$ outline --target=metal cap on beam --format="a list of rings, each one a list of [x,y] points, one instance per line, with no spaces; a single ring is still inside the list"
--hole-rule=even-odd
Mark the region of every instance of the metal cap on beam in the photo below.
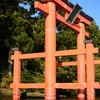
[[[90,39],[91,40],[85,40],[84,42],[85,44],[90,43],[94,44],[95,47],[96,45],[96,44],[94,40]]]

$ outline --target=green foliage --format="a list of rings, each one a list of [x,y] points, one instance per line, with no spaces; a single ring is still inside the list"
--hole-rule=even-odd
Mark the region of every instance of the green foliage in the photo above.
[[[76,47],[76,33],[74,32],[70,29],[64,25],[58,22],[57,25],[57,32],[58,30],[57,37],[57,43],[56,41],[57,45],[57,50],[66,50],[75,49]],[[75,65],[74,67],[70,66],[66,66],[62,67],[60,66],[58,67],[57,68],[57,82],[74,82],[78,79],[76,79],[77,75],[76,77],[77,74],[77,71]],[[62,56],[58,57],[57,56],[57,61],[60,62],[64,62],[75,61],[76,60],[76,56],[72,56],[74,57],[70,56],[71,57],[68,56],[60,57]]]
[[[10,88],[10,83],[14,82],[13,81],[13,78],[11,76],[10,78],[8,74],[4,76],[2,80],[1,88]]]
[[[27,83],[37,83],[42,82],[40,83],[44,82],[44,60],[42,59],[36,59],[32,60],[27,60],[27,64],[26,61],[22,61],[22,76],[21,74],[22,78],[21,76],[21,81]]]
[[[44,13],[38,12],[40,14],[35,17],[33,17],[31,16],[37,14],[37,10],[35,9],[33,4],[35,0],[14,0],[16,1],[8,0],[1,0],[0,3],[0,48],[0,74],[1,76],[6,74],[8,71],[8,67],[9,63],[8,62],[9,58],[9,54],[10,48],[15,47],[19,47],[22,51],[22,53],[26,53],[43,52],[45,51],[45,42],[44,44],[45,38],[44,32],[45,22],[45,18],[43,14]],[[22,61],[21,82],[28,83],[44,82],[44,59],[30,59],[28,60],[22,60]],[[56,50],[63,50],[76,49],[76,41],[77,33],[76,33],[69,28],[62,24],[58,22],[57,21],[57,25],[56,30],[57,32],[56,37],[57,35],[56,45]],[[72,67],[73,66],[67,66],[63,67],[59,66],[58,68],[57,66],[57,82],[76,82],[77,80],[77,70],[76,66]],[[96,45],[100,50],[100,31],[98,27],[94,21],[91,26],[86,26],[86,29],[89,33],[90,34],[90,38],[88,39],[92,39],[95,40],[96,44]],[[63,62],[76,61],[77,57],[75,56],[64,56],[62,57],[57,57],[57,62]],[[96,76],[96,81],[100,81],[100,76],[99,74],[100,70],[100,66],[98,65],[95,70]],[[21,7],[20,8],[19,3],[26,5],[28,5],[31,7],[28,10],[23,7]],[[9,85],[12,80],[8,78],[5,78],[4,81],[8,83]],[[100,54],[96,54],[98,55],[95,55],[95,59],[100,59]],[[61,13],[60,11],[61,15],[63,15],[62,11]],[[38,0],[40,1],[42,0]]]
[[[77,73],[76,72],[76,67],[70,67],[66,66],[68,67],[58,67],[57,70],[57,81],[60,82],[64,82],[69,83],[77,81],[76,80],[77,75],[76,77]]]

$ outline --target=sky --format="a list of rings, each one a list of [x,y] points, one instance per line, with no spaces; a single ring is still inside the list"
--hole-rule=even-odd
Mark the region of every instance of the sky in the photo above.
[[[97,25],[100,27],[100,0],[69,0],[70,2],[74,4],[78,4],[82,7],[82,11],[83,11],[94,19]]]

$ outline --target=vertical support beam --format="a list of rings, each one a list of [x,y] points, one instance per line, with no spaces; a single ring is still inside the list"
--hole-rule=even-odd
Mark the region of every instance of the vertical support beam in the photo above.
[[[85,81],[85,55],[79,54],[81,55],[77,55],[77,73],[78,83],[84,83]],[[78,33],[77,38],[77,49],[85,49],[85,45],[84,42],[85,38],[84,31],[85,33],[85,28],[84,23],[80,22],[79,25],[80,29],[80,33]],[[85,93],[84,95],[85,89],[79,89],[78,92],[78,100],[85,100]]]
[[[18,57],[21,53],[18,49],[19,48],[15,48],[14,51],[14,65],[13,78],[13,85],[14,83],[13,92],[13,100],[19,100],[20,96],[20,90],[18,86],[20,83],[21,69],[21,62]]]
[[[87,70],[87,100],[95,100],[95,93],[94,86],[95,76],[94,71],[95,73],[94,66],[94,58],[93,51],[94,45],[91,41],[91,40],[87,42],[86,45],[86,50],[87,50],[86,54],[86,58]]]
[[[55,56],[56,46],[56,7],[54,2],[52,1],[48,2],[47,1],[47,5],[49,9],[49,13],[46,17],[45,26],[45,100],[55,100],[56,98],[56,91],[55,87],[56,79],[56,60]]]

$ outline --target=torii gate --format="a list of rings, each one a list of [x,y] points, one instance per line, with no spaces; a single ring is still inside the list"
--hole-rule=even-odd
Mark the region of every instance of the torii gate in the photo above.
[[[42,3],[41,3],[37,1],[35,3],[35,8],[41,11],[46,15],[45,26],[45,52],[37,53],[25,54],[21,54],[21,51],[18,49],[14,49],[14,55],[11,56],[11,59],[15,61],[14,62],[13,83],[11,84],[11,88],[13,88],[13,99],[15,100],[19,100],[20,98],[20,88],[44,88],[45,90],[45,100],[56,100],[56,89],[62,88],[63,89],[79,89],[78,98],[78,100],[85,100],[85,96],[84,91],[86,88],[87,92],[87,100],[95,100],[95,89],[93,88],[100,88],[99,82],[95,82],[94,77],[94,64],[100,64],[100,61],[98,60],[94,60],[94,53],[98,53],[98,48],[94,48],[93,41],[85,41],[85,36],[89,37],[89,35],[85,30],[85,24],[90,25],[92,20],[91,19],[88,15],[84,15],[84,13],[79,14],[77,18],[78,20],[78,24],[76,25],[71,25],[70,23],[66,22],[66,19],[72,10],[72,8],[71,6],[64,3],[63,0],[42,0]],[[23,59],[38,58],[42,58],[45,57],[45,83],[20,83],[21,69],[21,60]],[[72,50],[56,51],[56,19],[59,21],[72,29],[77,32],[77,49]],[[78,83],[56,83],[56,66],[76,66],[77,64],[77,71]],[[67,56],[69,55],[77,55],[77,61],[73,62],[66,62],[56,63],[56,56]],[[62,16],[57,13],[56,8],[58,8],[65,12],[65,17]],[[85,77],[86,73],[88,75]],[[87,70],[85,69],[86,67],[87,69]],[[86,43],[86,48],[85,46]]]

